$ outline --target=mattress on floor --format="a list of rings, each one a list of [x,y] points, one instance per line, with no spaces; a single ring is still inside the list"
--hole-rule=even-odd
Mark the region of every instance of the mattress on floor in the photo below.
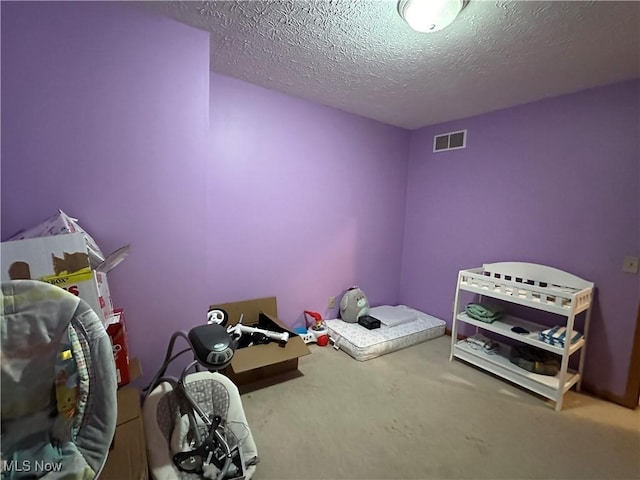
[[[348,323],[338,319],[331,319],[325,321],[335,348],[341,349],[357,360],[364,361],[444,335],[446,323],[442,320],[406,306],[399,306],[409,311],[416,314],[416,320],[390,327],[383,324],[377,329],[369,330],[356,323]]]

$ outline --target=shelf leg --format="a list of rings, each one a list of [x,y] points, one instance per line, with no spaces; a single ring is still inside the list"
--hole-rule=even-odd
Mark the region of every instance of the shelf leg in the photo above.
[[[573,331],[575,316],[572,314],[567,317],[566,331],[567,332],[565,344],[563,349],[563,353],[561,361],[561,366],[559,374],[559,381],[556,405],[556,411],[561,411],[565,390],[565,385],[567,374],[569,359],[569,351],[571,344],[570,340],[573,335]],[[572,300],[572,312],[574,306]]]
[[[457,282],[456,286],[456,290],[454,304],[453,309],[451,337],[450,361],[453,361],[454,347],[457,341],[457,313],[458,315],[460,297],[459,295],[460,291],[459,287],[461,280],[461,274],[459,273]]]
[[[590,305],[586,312],[585,317],[585,321],[583,329],[583,336],[585,343],[579,353],[579,363],[578,372],[580,376],[579,380],[576,385],[576,389],[579,393],[581,390],[584,364],[586,351],[588,340],[588,334],[590,322],[592,308]]]

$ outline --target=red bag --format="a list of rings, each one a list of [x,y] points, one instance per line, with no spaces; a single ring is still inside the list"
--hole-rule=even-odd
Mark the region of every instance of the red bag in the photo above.
[[[129,359],[127,337],[123,311],[122,309],[115,309],[112,315],[108,319],[107,332],[111,340],[116,369],[118,388],[130,382]]]

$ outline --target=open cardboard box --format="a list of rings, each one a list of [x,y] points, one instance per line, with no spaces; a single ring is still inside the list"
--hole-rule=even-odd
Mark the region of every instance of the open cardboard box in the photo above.
[[[230,365],[222,372],[236,384],[242,393],[259,387],[301,375],[298,369],[298,358],[311,353],[307,346],[300,337],[296,335],[292,329],[278,319],[277,314],[277,304],[275,296],[257,299],[216,305],[211,305],[209,309],[221,309],[227,312],[229,316],[228,325],[235,325],[243,317],[242,324],[249,326],[256,326],[260,328],[282,332],[287,331],[290,335],[286,346],[282,347],[276,342],[252,346],[236,350]]]
[[[124,259],[128,253],[128,245],[117,250],[94,268],[91,263],[91,252],[85,236],[81,233],[68,233],[57,235],[2,242],[0,246],[0,280],[5,281],[25,279],[39,280],[58,286],[83,299],[92,307],[105,325],[113,310],[113,306],[107,280],[107,273]]]

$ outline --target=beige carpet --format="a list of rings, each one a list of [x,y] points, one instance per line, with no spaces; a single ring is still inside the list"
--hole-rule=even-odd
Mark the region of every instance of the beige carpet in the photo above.
[[[568,392],[561,412],[554,412],[553,403],[458,361],[449,362],[450,337],[442,337],[365,362],[358,362],[342,351],[311,345],[312,354],[299,360],[303,376],[242,395],[244,406],[261,458],[253,479],[640,479],[640,410],[634,411],[575,392]]]

